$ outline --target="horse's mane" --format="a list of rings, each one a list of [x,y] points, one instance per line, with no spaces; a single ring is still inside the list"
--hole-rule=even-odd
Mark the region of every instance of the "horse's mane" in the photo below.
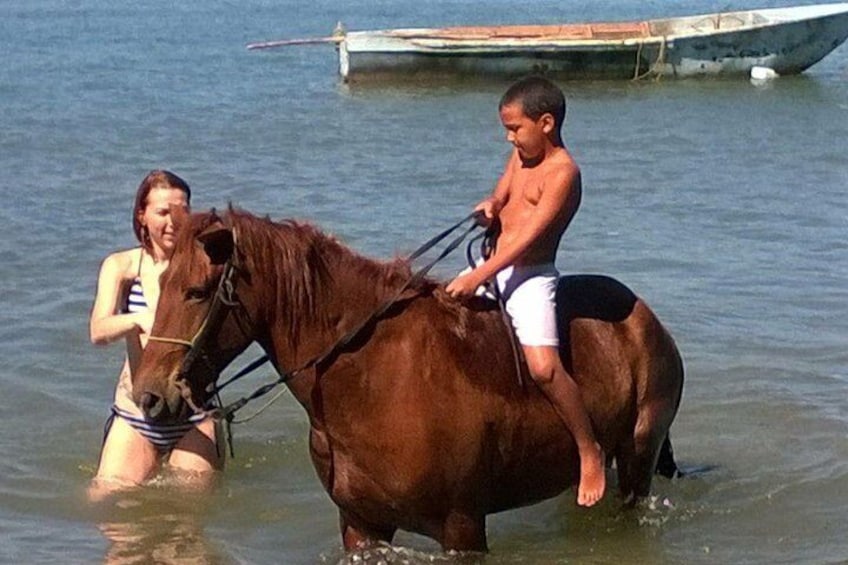
[[[260,277],[275,281],[264,289],[269,293],[261,297],[265,304],[287,314],[290,324],[286,333],[294,343],[300,334],[299,323],[316,324],[324,328],[332,328],[339,323],[339,319],[332,319],[328,304],[339,301],[374,311],[380,306],[396,298],[399,291],[414,276],[408,259],[399,257],[386,261],[380,261],[360,255],[329,234],[309,223],[289,219],[276,221],[231,206],[221,215],[214,210],[191,214],[187,225],[180,230],[176,247],[180,251],[172,257],[170,270],[184,280],[204,280],[210,286],[217,284],[218,277],[213,274],[209,279],[208,260],[198,260],[197,253],[203,253],[202,246],[196,245],[195,238],[217,222],[234,229],[238,262],[242,265],[241,275],[249,280]],[[442,291],[439,283],[429,277],[414,282],[403,294],[401,305],[414,296],[433,296],[440,308],[453,312],[456,334],[464,335],[469,311]]]
[[[390,300],[412,276],[410,265],[406,259],[398,258],[384,262],[365,257],[353,251],[331,235],[325,233],[311,224],[294,220],[273,221],[268,217],[259,217],[248,212],[230,207],[222,218],[225,224],[236,228],[238,252],[252,263],[247,270],[273,269],[273,276],[285,286],[281,289],[291,319],[308,319],[321,323],[328,323],[321,301],[326,300],[331,287],[349,289],[349,299],[362,298],[365,294],[379,304]],[[414,290],[420,291],[436,286],[432,280],[423,280],[414,285]],[[291,328],[292,333],[298,328]]]

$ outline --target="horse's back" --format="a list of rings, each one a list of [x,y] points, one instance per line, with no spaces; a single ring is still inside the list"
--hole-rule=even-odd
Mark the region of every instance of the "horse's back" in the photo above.
[[[676,408],[682,383],[682,365],[675,343],[653,312],[630,288],[612,277],[592,274],[576,274],[560,277],[557,291],[558,327],[560,335],[560,353],[565,367],[579,385],[593,420],[602,422],[600,435],[620,435],[636,422],[640,402],[652,402],[665,395]],[[509,322],[491,301],[478,299],[470,302],[468,307],[454,310],[436,307],[426,301],[413,308],[401,331],[408,335],[418,323],[427,326],[430,338],[434,332],[442,334],[436,347],[458,373],[461,380],[471,383],[479,393],[479,402],[489,410],[494,406],[503,411],[509,426],[514,420],[523,428],[533,429],[527,436],[535,437],[553,421],[559,423],[549,403],[529,376],[520,354],[517,338],[510,334]],[[460,402],[473,400],[467,397]]]
[[[682,372],[682,363],[674,340],[648,305],[624,284],[609,276],[580,274],[560,277],[557,293],[557,304],[560,335],[564,354],[569,356],[580,350],[596,352],[606,355],[623,355],[633,364],[661,361],[663,372]],[[667,377],[672,380],[678,380],[678,375],[672,374]]]
[[[575,275],[561,278],[557,296],[564,346],[562,352],[564,361],[581,388],[581,394],[593,421],[598,439],[608,452],[616,456],[622,492],[626,495],[646,496],[662,444],[678,408],[683,386],[683,364],[674,340],[650,308],[626,286],[611,277],[595,275]]]
[[[337,374],[324,378],[324,397],[330,422],[352,434],[349,441],[337,440],[336,449],[351,450],[346,456],[362,469],[343,476],[396,477],[382,487],[392,501],[406,500],[398,514],[440,513],[434,500],[420,500],[419,492],[439,492],[445,510],[456,505],[474,507],[485,514],[527,504],[555,495],[571,485],[579,478],[579,462],[574,441],[546,398],[524,369],[519,379],[507,324],[496,306],[478,300],[462,307],[438,290],[410,301],[379,323],[361,350],[334,369]],[[621,442],[632,439],[639,414],[640,390],[647,391],[657,353],[673,344],[652,313],[633,292],[615,279],[594,275],[563,276],[558,289],[563,359],[578,383],[601,442],[611,454]],[[361,496],[355,488],[342,498],[338,481],[334,493],[338,500]],[[352,405],[368,408],[354,414],[340,408]],[[669,407],[670,416],[661,422],[665,434],[674,410]],[[344,376],[341,365],[356,374]],[[668,401],[675,409],[678,398]],[[663,386],[650,394],[662,394]]]
[[[561,314],[568,320],[579,318],[593,319],[608,322],[623,322],[631,315],[636,304],[639,299],[629,288],[614,278],[602,275],[580,274],[563,276],[559,280],[557,292],[557,304]]]

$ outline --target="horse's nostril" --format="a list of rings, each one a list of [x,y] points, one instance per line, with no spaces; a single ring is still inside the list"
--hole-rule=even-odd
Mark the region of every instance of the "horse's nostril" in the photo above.
[[[140,407],[146,416],[155,419],[160,415],[164,406],[164,400],[159,396],[146,391],[141,397]]]

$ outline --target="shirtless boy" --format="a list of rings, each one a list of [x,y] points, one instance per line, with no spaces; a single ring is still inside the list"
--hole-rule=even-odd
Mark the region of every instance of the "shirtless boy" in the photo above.
[[[565,116],[565,98],[559,87],[541,77],[528,77],[512,85],[500,100],[499,113],[508,140],[515,147],[492,194],[475,207],[489,220],[500,219],[501,231],[493,256],[472,270],[455,278],[445,290],[456,298],[471,296],[487,280],[495,278],[521,345],[532,377],[547,397],[575,439],[581,460],[581,471],[577,497],[578,504],[591,507],[603,496],[605,488],[604,455],[595,438],[577,386],[562,364],[559,356],[555,304],[558,273],[554,265],[558,244],[580,205],[581,179],[579,168],[564,145],[560,132]]]

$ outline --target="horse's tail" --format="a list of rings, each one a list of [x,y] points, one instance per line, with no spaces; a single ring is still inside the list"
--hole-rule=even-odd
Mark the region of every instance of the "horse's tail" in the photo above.
[[[669,434],[667,434],[661,447],[656,466],[655,473],[670,479],[681,477],[683,474],[677,465],[674,458],[674,454]]]

